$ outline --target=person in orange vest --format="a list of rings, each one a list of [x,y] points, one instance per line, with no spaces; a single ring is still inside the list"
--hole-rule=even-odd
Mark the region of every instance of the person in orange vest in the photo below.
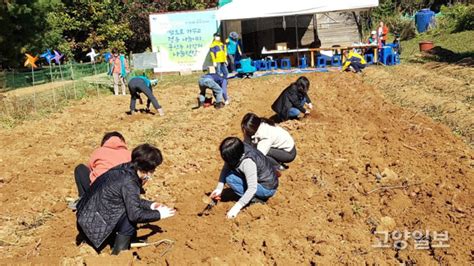
[[[379,41],[378,42],[379,48],[381,48],[386,45],[385,44],[388,36],[389,31],[388,27],[385,26],[383,21],[381,21],[377,30],[378,38]]]
[[[210,47],[210,52],[213,64],[216,69],[217,74],[218,74],[224,78],[227,79],[228,74],[227,65],[227,51],[226,47],[222,42],[219,34],[217,33],[215,34],[214,35],[214,39]]]

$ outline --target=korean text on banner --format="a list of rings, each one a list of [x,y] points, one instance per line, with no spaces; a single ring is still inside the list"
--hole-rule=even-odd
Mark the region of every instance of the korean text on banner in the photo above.
[[[217,30],[217,23],[215,15],[216,10],[205,10],[207,11],[185,12],[154,14],[150,15],[150,30],[152,46],[152,51],[158,53],[158,59],[160,62],[160,66],[155,68],[155,72],[174,72],[186,70],[201,70],[207,65],[206,61],[209,53],[209,46],[213,39],[213,35]]]

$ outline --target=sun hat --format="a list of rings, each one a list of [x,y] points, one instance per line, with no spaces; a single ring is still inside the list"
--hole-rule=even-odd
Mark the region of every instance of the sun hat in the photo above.
[[[230,37],[234,39],[238,39],[239,38],[239,34],[236,32],[231,32],[229,35]]]

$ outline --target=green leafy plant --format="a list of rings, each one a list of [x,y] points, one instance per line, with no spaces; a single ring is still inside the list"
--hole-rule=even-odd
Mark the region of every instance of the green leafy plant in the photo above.
[[[432,30],[435,34],[446,31],[451,32],[459,32],[471,30],[474,30],[474,5],[455,4],[451,6],[441,6],[441,15],[437,19],[437,27]]]

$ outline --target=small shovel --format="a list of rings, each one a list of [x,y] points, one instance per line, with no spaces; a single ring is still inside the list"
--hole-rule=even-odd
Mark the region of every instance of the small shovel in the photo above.
[[[168,252],[170,251],[173,246],[175,242],[175,241],[168,239],[162,239],[162,240],[154,242],[149,243],[145,242],[131,243],[130,248],[141,248],[151,246],[159,247],[161,244],[166,244],[166,246],[165,250],[159,255],[163,256]]]
[[[206,216],[209,215],[210,212],[213,207],[217,205],[218,201],[219,199],[220,201],[220,197],[216,197],[216,198],[211,199],[210,203],[208,203],[206,207],[201,212],[197,214],[200,218],[201,217],[204,215]]]

